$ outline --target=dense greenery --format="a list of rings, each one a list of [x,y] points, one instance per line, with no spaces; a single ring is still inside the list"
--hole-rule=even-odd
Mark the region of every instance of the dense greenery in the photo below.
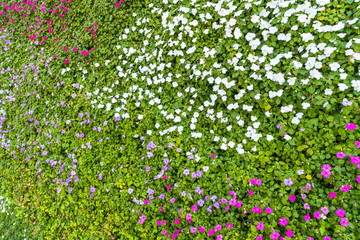
[[[360,0],[334,1],[325,0],[307,1],[241,1],[223,0],[213,3],[202,0],[136,0],[128,1],[88,0],[80,1],[62,0],[42,2],[29,0],[17,4],[4,3],[1,10],[0,107],[1,147],[0,182],[4,196],[16,203],[16,215],[30,231],[28,239],[203,239],[355,239],[359,235],[360,159],[359,106],[360,84]],[[12,229],[4,232],[15,231],[17,240],[23,233]]]

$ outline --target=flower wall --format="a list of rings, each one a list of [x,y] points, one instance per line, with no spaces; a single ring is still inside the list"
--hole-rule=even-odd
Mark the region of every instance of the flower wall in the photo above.
[[[0,17],[0,37],[1,53],[0,66],[1,188],[8,198],[14,199],[25,222],[33,227],[32,238],[37,239],[230,239],[354,239],[359,235],[360,159],[359,106],[360,84],[360,0],[334,1],[327,0],[305,1],[244,1],[220,0],[215,2],[199,0],[125,1],[93,0],[29,1],[1,2]]]

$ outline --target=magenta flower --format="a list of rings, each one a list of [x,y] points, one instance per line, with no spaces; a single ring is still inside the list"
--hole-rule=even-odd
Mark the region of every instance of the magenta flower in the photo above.
[[[291,201],[295,201],[296,199],[295,195],[291,195],[288,200]]]
[[[175,226],[176,225],[180,223],[180,219],[176,219],[174,222]]]
[[[197,206],[195,205],[193,205],[191,209],[192,211],[196,212],[197,210]]]
[[[260,221],[257,225],[257,229],[259,230],[263,230],[264,228],[264,224],[261,222]]]
[[[325,235],[324,240],[330,240],[332,239],[328,236],[326,236]]]
[[[286,233],[286,236],[290,238],[294,237],[293,236],[293,234],[292,230],[289,229]]]
[[[357,128],[357,126],[353,123],[348,123],[347,125],[346,123],[346,128],[349,130],[353,130]]]
[[[338,217],[342,218],[345,217],[346,212],[342,209],[338,209],[337,211],[336,209],[336,212],[338,216]]]
[[[208,233],[209,236],[213,236],[214,232],[213,230],[209,230]]]
[[[336,197],[336,193],[335,192],[331,192],[329,195],[329,197],[334,198]]]
[[[147,198],[144,202],[145,205],[149,204],[149,200]]]
[[[356,144],[357,148],[360,148],[360,141],[355,141],[355,146]]]
[[[249,196],[252,196],[253,195],[253,191],[251,189],[249,192]]]
[[[346,185],[341,187],[340,188],[341,191],[348,192],[350,190],[351,186],[350,185]]]
[[[267,214],[271,214],[273,212],[272,208],[266,208],[265,210]]]
[[[222,240],[223,238],[221,234],[217,236],[216,240]]]
[[[226,227],[227,227],[230,231],[233,226],[233,224],[231,223],[227,223]]]
[[[280,219],[279,224],[279,225],[286,226],[288,223],[287,219],[284,217]]]
[[[322,169],[325,171],[331,171],[332,168],[331,167],[329,164],[324,164]]]
[[[210,156],[212,158],[213,158],[217,155],[215,153]]]
[[[172,203],[176,202],[175,201],[175,198],[171,198],[170,201]]]
[[[313,215],[315,218],[320,219],[321,217],[321,213],[318,211],[313,214]]]
[[[242,204],[242,202],[241,201],[237,201],[236,203],[236,207],[239,208],[241,208]],[[359,177],[360,179],[360,176]]]
[[[257,179],[256,184],[259,186],[263,185],[262,184],[262,180],[261,179]]]
[[[260,235],[258,236],[257,236],[256,240],[263,240],[262,236]]]
[[[204,232],[204,227],[200,226],[199,225],[199,230],[201,233]]]
[[[226,199],[222,198],[221,201],[222,203],[226,203],[228,201]]]
[[[347,227],[348,225],[348,220],[346,218],[342,218],[340,222],[340,225],[343,226]]]
[[[215,232],[219,231],[223,230],[222,229],[221,225],[216,225],[214,229]]]
[[[346,154],[342,152],[338,152],[337,154],[337,158],[341,158],[341,159],[347,156],[346,155]],[[331,169],[330,168],[330,170],[331,170]]]
[[[279,238],[280,234],[279,233],[274,231],[274,232],[271,233],[271,238],[274,239],[274,240]]]
[[[189,213],[186,214],[186,219],[189,220],[192,218],[192,215]]]
[[[360,174],[357,178],[357,181],[360,185]]]
[[[310,221],[310,214],[308,214],[304,216],[304,220],[306,221]]]
[[[160,226],[162,222],[163,221],[157,220],[156,223],[157,221],[157,226]]]

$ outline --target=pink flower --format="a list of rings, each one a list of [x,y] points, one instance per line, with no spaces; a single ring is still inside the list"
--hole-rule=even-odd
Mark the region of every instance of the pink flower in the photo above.
[[[227,223],[226,227],[227,227],[230,231],[233,226],[233,224],[231,223]]]
[[[188,220],[192,218],[192,215],[189,213],[186,214],[186,219]]]
[[[214,229],[216,231],[214,232],[221,231],[222,229],[221,225],[216,225]]]
[[[332,174],[331,173],[330,171],[322,171],[321,173],[324,178],[330,178],[328,177]]]
[[[286,233],[286,236],[290,238],[294,237],[293,236],[293,234],[292,230],[289,229]]]
[[[331,171],[332,168],[331,167],[329,164],[324,164],[322,169],[325,171]]]
[[[288,223],[287,219],[284,217],[280,219],[279,224],[279,225],[286,226]]]
[[[260,221],[257,225],[257,229],[259,230],[263,230],[264,228],[264,224],[261,222]]]
[[[340,222],[340,225],[347,227],[348,225],[348,220],[346,218],[342,218]]]
[[[201,233],[204,232],[204,227],[200,226],[199,225],[199,230]]]
[[[306,194],[301,194],[302,199],[305,199],[307,197]]]
[[[313,215],[315,218],[320,219],[321,217],[321,213],[318,211],[313,214]]]
[[[216,240],[222,240],[223,238],[223,236],[221,234],[217,236]]]
[[[336,212],[338,216],[338,217],[342,218],[345,217],[346,212],[342,209],[338,209],[337,211],[336,209]]]
[[[321,207],[321,211],[325,214],[327,215],[329,212],[328,208],[326,207]]]
[[[353,123],[348,123],[347,125],[346,123],[346,128],[349,130],[353,130],[357,128],[357,126]]]
[[[175,201],[175,198],[171,198],[170,201],[172,203],[176,202]]]
[[[359,164],[360,160],[360,157],[359,156],[355,157],[351,155],[350,158],[350,162],[353,164]]]
[[[304,205],[304,209],[310,209],[310,207],[308,203],[305,203]]]
[[[138,223],[143,224],[143,220],[141,218],[140,220],[139,218]]]
[[[261,179],[257,179],[256,183],[258,186],[262,185],[262,180]]]
[[[230,191],[229,194],[229,195],[233,195],[234,193],[234,191]]]
[[[346,155],[346,154],[342,152],[337,152],[337,158],[341,158],[341,159],[347,156]]]
[[[308,214],[304,216],[304,220],[306,221],[310,221],[310,214]]]
[[[274,239],[278,239],[280,235],[279,233],[274,231],[274,232],[271,233],[271,238]]]
[[[267,214],[271,214],[273,212],[272,208],[266,208],[265,210]]]
[[[329,195],[329,197],[334,198],[336,197],[336,193],[335,192],[331,192]]]
[[[234,206],[236,205],[236,201],[233,197],[229,202],[229,205]]]
[[[214,232],[213,230],[209,230],[208,233],[209,236],[213,236]]]
[[[350,190],[351,186],[350,185],[346,185],[341,187],[340,188],[341,191],[348,192]]]
[[[197,206],[195,205],[193,205],[191,209],[192,211],[196,212],[197,210]]]
[[[147,216],[143,215],[140,217],[142,220],[146,220],[146,217]]]
[[[221,201],[222,203],[226,203],[228,201],[226,199],[222,198]]]
[[[195,227],[191,227],[191,233],[195,233],[196,232],[196,228]]]
[[[296,199],[295,195],[291,195],[288,200],[291,201],[295,201]]]
[[[231,208],[229,206],[225,206],[225,210],[229,211],[228,210]]]

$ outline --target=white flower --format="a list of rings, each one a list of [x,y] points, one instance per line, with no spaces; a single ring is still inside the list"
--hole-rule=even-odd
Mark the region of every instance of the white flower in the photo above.
[[[232,141],[231,140],[228,144],[229,147],[232,148],[235,146],[235,143]]]
[[[98,63],[93,64],[96,66],[94,67],[99,67],[100,64]]]
[[[210,169],[209,168],[208,166],[204,166],[203,169],[204,172],[206,172]]]
[[[151,130],[147,130],[146,134],[151,135],[152,133],[152,131]]]
[[[297,171],[298,175],[300,175],[304,174],[304,170],[299,170]]]
[[[285,137],[285,140],[291,140],[292,139],[290,135],[286,134],[288,135],[285,135],[284,139]]]
[[[267,135],[266,138],[267,136],[267,141],[271,141],[275,138],[271,135]]]
[[[331,95],[333,93],[331,89],[325,89],[325,95]]]
[[[316,3],[321,6],[322,6],[326,5],[330,3],[330,0],[316,0]]]
[[[310,104],[308,103],[304,103],[306,102],[302,103],[302,107],[304,110],[308,108],[309,106],[310,108]]]
[[[340,92],[341,91],[343,91],[349,88],[348,87],[346,84],[340,83],[338,84]]]
[[[220,140],[221,139],[217,136],[215,136],[214,141],[216,142]]]
[[[353,87],[355,91],[360,92],[360,80],[353,80],[351,81],[352,87]]]
[[[304,42],[308,42],[309,41],[314,40],[314,36],[310,33],[302,33],[301,36]]]
[[[329,66],[331,69],[331,71],[336,71],[340,68],[340,64],[336,62],[334,62],[329,65]]]
[[[295,117],[294,117],[291,122],[293,123],[291,124],[295,124],[298,125],[300,122],[299,118]]]
[[[227,150],[227,144],[223,143],[220,148],[223,150]]]
[[[143,119],[143,115],[139,114],[138,117],[139,120]]]

